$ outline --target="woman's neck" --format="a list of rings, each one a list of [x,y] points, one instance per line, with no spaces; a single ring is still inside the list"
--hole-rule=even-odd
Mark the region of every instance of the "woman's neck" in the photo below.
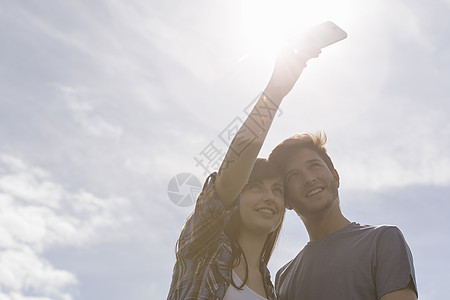
[[[254,269],[259,270],[260,264],[260,259],[267,236],[268,235],[259,235],[246,231],[242,231],[238,237],[238,242],[247,260],[248,267]],[[245,263],[242,261],[241,259],[241,263]]]

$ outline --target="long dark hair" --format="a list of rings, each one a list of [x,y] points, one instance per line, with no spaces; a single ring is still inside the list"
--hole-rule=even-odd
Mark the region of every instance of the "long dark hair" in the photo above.
[[[238,237],[242,224],[239,212],[237,209],[233,214],[225,230],[226,233],[231,242],[232,250],[232,264],[230,271],[231,284],[238,289],[242,289],[248,280],[248,265],[247,260],[238,242]],[[253,183],[261,180],[282,177],[282,174],[280,170],[274,163],[262,158],[257,158],[248,181],[243,190]],[[260,255],[260,264],[259,266],[261,274],[264,274],[262,267],[268,264],[279,236],[284,218],[284,214],[285,210],[283,210],[281,220],[279,226],[272,232],[268,234],[262,251]],[[233,279],[233,277],[231,273],[233,268],[237,267],[241,261],[241,254],[244,259],[245,265],[245,277],[242,281],[241,285],[237,286]]]

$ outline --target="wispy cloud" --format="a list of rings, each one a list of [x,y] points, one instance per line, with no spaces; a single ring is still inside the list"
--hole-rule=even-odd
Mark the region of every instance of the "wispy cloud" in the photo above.
[[[123,130],[118,126],[110,123],[96,113],[92,105],[93,101],[89,99],[84,99],[84,94],[82,90],[68,87],[59,87],[59,89],[63,94],[69,109],[72,111],[74,119],[90,134],[96,136],[117,139],[122,135]]]

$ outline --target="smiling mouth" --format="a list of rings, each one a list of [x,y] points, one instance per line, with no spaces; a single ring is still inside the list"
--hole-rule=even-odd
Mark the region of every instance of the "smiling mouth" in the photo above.
[[[264,209],[260,209],[256,210],[260,213],[261,213],[269,215],[274,215],[275,213],[275,211],[271,209],[265,208]]]
[[[318,188],[316,188],[308,192],[307,192],[305,196],[308,198],[317,194],[323,191],[325,189],[321,187]]]

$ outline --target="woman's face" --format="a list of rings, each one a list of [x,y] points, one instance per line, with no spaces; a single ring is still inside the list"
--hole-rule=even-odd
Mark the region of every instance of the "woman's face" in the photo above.
[[[254,233],[267,235],[276,229],[280,224],[285,209],[284,200],[284,187],[282,178],[278,177],[254,182],[246,186],[243,192],[239,208],[240,215],[243,228],[241,229]]]

